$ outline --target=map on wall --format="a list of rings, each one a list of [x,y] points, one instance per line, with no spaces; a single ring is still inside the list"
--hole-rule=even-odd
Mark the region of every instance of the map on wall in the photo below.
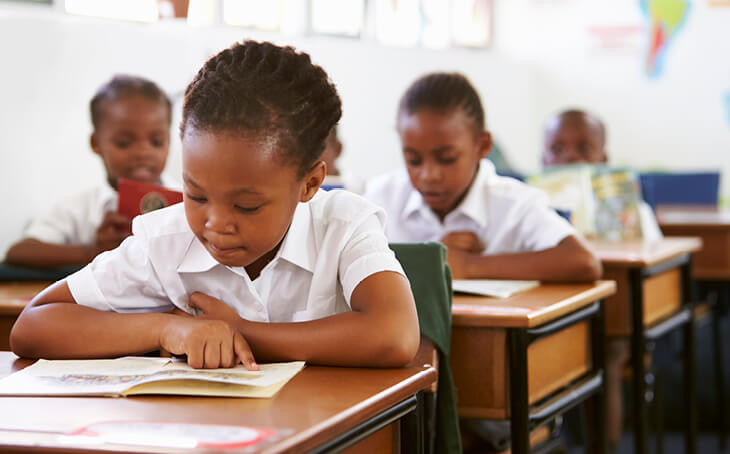
[[[684,23],[690,9],[688,0],[639,0],[647,25],[649,36],[645,64],[647,74],[651,77],[661,76],[666,56],[672,45],[676,36]]]

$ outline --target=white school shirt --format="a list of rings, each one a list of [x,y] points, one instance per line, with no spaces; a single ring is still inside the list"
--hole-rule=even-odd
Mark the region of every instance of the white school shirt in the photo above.
[[[375,179],[368,184],[364,196],[385,209],[388,219],[386,233],[390,242],[410,242],[439,241],[448,233],[464,231],[474,232],[480,239],[485,247],[484,254],[512,253],[547,249],[555,246],[566,237],[577,234],[574,228],[548,205],[548,197],[544,192],[512,178],[497,175],[491,162],[482,160],[474,180],[462,202],[446,216],[442,223],[424,201],[421,195],[412,185],[405,168]]]
[[[118,193],[105,181],[101,184],[62,200],[45,216],[34,219],[25,230],[23,238],[32,238],[48,243],[75,245],[94,244],[96,236],[96,231],[101,224],[106,212],[111,211],[116,211],[118,202]],[[162,185],[173,188],[177,186],[163,176]]]
[[[24,233],[24,238],[32,238],[48,243],[75,245],[93,244],[96,237],[96,232],[106,212],[116,210],[117,204],[117,192],[105,181],[104,183],[62,200],[46,215],[33,220]]]
[[[639,205],[639,217],[642,233],[643,240],[649,242],[654,242],[663,238],[663,235],[660,229],[652,208],[644,200]]]
[[[218,298],[236,310],[242,318],[253,321],[284,322],[312,320],[350,310],[350,296],[360,282],[371,275],[385,270],[405,274],[390,248],[383,231],[384,215],[382,210],[358,196],[347,191],[324,191],[320,190],[310,202],[298,205],[287,233],[274,259],[264,267],[257,279],[252,282],[243,268],[231,268],[217,263],[190,229],[185,217],[183,203],[137,217],[133,220],[133,233],[117,249],[100,254],[88,266],[65,279],[76,302],[100,310],[122,312],[165,312],[175,306],[194,314],[188,303],[189,295],[196,291]]]

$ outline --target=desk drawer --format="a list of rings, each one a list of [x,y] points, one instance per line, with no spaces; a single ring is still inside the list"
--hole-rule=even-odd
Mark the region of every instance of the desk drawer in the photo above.
[[[727,228],[723,229],[709,229],[698,227],[670,226],[663,226],[662,230],[666,236],[697,236],[701,238],[703,246],[701,250],[693,254],[693,273],[696,278],[712,280],[717,279],[727,279],[730,274],[730,232]]]
[[[645,279],[643,283],[643,310],[644,326],[647,327],[679,310],[681,303],[681,274],[679,268],[675,268]],[[604,278],[616,280],[617,286],[617,291],[615,295],[608,297],[605,301],[606,335],[614,336],[627,336],[631,334],[630,280],[628,270],[624,268],[606,267],[604,271]]]
[[[507,347],[507,330],[502,328],[453,327],[451,350],[451,365],[457,390],[459,413],[461,417],[473,418],[504,419],[509,418],[509,371]],[[534,403],[589,371],[591,367],[591,355],[589,322],[580,322],[561,331],[539,340],[527,347],[529,404]]]

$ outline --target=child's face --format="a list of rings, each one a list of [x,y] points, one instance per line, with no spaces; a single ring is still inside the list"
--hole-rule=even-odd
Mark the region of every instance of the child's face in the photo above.
[[[336,160],[340,155],[342,151],[342,144],[337,137],[331,137],[331,136],[327,138],[325,145],[325,149],[322,154],[321,158],[325,163],[327,167],[327,175],[336,175],[339,173],[336,164]]]
[[[446,113],[441,113],[425,110],[409,114],[404,112],[399,116],[397,127],[409,176],[414,187],[418,190],[429,207],[442,219],[458,205],[465,195],[475,175],[480,160],[486,157],[491,147],[491,138],[488,132],[476,133],[474,123],[461,109]]]
[[[170,120],[167,106],[160,102],[138,95],[132,95],[106,101],[102,107],[102,119],[91,137],[92,150],[102,158],[107,172],[107,178],[111,186],[116,188],[118,179],[122,178],[151,183],[159,183],[161,174],[164,168],[169,150],[170,132]]]
[[[543,166],[548,167],[554,165],[558,165],[578,163],[606,163],[602,133],[599,125],[593,124],[584,116],[573,116],[571,117],[559,117],[550,124],[546,130],[545,143],[545,149],[543,155]]]
[[[324,167],[321,163],[301,179],[298,175],[296,167],[281,164],[277,158],[276,151],[270,143],[255,138],[232,134],[200,132],[189,126],[183,138],[183,161],[184,207],[190,228],[215,260],[226,266],[262,266],[272,258],[288,229],[298,203],[308,201],[317,191],[324,177]]]

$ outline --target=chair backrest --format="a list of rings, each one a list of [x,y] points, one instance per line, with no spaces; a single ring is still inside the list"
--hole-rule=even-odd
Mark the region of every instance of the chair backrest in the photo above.
[[[714,205],[718,204],[720,173],[716,172],[674,173],[652,173],[640,173],[640,182],[643,200],[654,209],[659,205]]]
[[[445,259],[445,247],[439,243],[398,243],[390,245],[408,277],[415,300],[420,324],[421,334],[429,338],[443,354],[449,355],[451,329],[451,304],[452,300],[451,277],[449,269]]]
[[[435,409],[429,410],[428,405],[425,410],[426,421],[431,421],[428,425],[434,424],[434,430],[427,430],[435,439],[431,438],[426,442],[427,452],[431,452],[430,446],[434,445],[435,453],[458,453],[462,452],[456,403],[456,394],[448,358],[451,340],[451,310],[452,298],[451,275],[446,259],[446,248],[438,243],[400,243],[390,245],[401,264],[410,282],[415,299],[422,339],[421,353],[428,353],[428,344],[432,343],[438,351],[437,364],[433,364],[438,370],[438,388],[435,396],[436,400]],[[431,362],[432,355],[426,354],[418,360]]]

